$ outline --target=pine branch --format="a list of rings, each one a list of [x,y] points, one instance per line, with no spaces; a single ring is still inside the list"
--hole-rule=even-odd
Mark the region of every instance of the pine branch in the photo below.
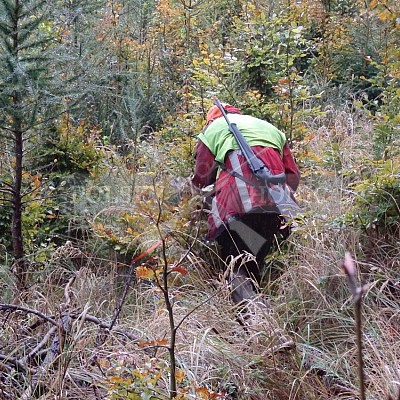
[[[0,37],[4,39],[9,37],[11,35],[12,31],[12,27],[5,22],[4,21],[0,21]]]
[[[2,0],[2,4],[4,8],[6,15],[10,21],[14,22],[15,16],[15,5],[13,1],[9,0]]]

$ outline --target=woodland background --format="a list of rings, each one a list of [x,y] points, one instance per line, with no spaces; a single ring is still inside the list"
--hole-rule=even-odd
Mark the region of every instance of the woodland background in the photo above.
[[[257,0],[245,1],[207,0],[45,1],[0,0],[0,282],[1,288],[0,399],[359,399],[396,399],[400,397],[399,308],[400,100],[400,12],[398,0]],[[214,244],[204,242],[205,221],[200,216],[201,201],[185,189],[185,180],[193,171],[195,143],[214,95],[241,108],[243,112],[268,120],[286,132],[303,177],[297,196],[304,213],[288,241],[278,244],[268,259],[263,291],[274,313],[258,316],[248,329],[239,324],[228,294]],[[357,333],[352,295],[362,294],[362,363],[357,354]],[[296,349],[282,353],[270,350],[279,330],[296,342]],[[355,269],[350,284],[341,268],[346,251],[353,256]],[[366,378],[360,386],[360,366]]]

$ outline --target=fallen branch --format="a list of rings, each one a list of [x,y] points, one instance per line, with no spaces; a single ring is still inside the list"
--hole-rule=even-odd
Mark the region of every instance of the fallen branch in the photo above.
[[[30,378],[30,382],[21,395],[19,400],[28,400],[32,398],[39,387],[44,383],[43,378],[52,370],[59,370],[62,366],[65,370],[60,372],[60,376],[58,381],[62,382],[64,375],[67,371],[68,365],[60,365],[61,356],[64,352],[65,340],[70,331],[72,319],[82,323],[89,322],[98,325],[100,329],[106,330],[126,337],[134,343],[138,343],[138,338],[130,333],[118,328],[114,327],[123,305],[132,279],[129,280],[125,291],[110,323],[106,323],[98,318],[94,316],[86,314],[86,310],[80,313],[69,311],[72,303],[71,288],[80,272],[78,274],[71,277],[64,289],[65,302],[59,305],[59,316],[50,316],[37,310],[21,305],[0,303],[0,312],[6,313],[7,317],[14,312],[34,315],[40,319],[31,326],[36,327],[49,323],[51,326],[36,346],[19,359],[5,354],[0,354],[0,360],[6,369],[13,369],[22,373]],[[44,357],[43,361],[36,368],[28,369],[29,361],[40,353]],[[58,379],[52,379],[51,387]],[[50,345],[46,350],[46,344],[51,341]],[[52,390],[50,386],[47,390]]]
[[[133,341],[133,343],[138,344],[136,343],[140,340],[139,339],[138,337],[127,332],[122,329],[117,328],[113,328],[112,329],[111,324],[107,324],[102,321],[98,318],[94,316],[90,315],[85,315],[79,314],[73,313],[75,314],[70,314],[70,317],[74,319],[82,319],[88,322],[94,323],[95,324],[99,326],[100,328],[110,330],[111,332],[111,328],[114,333],[124,336]]]
[[[99,326],[100,328],[109,330],[126,337],[134,342],[140,341],[138,337],[129,333],[122,329],[117,328],[113,328],[112,325],[104,322],[98,318],[92,315],[83,315],[80,313],[72,313],[68,316],[73,319],[82,319],[85,321],[93,323]],[[33,309],[26,307],[17,305],[9,304],[0,304],[0,311],[20,311],[24,312],[28,314],[33,314],[39,317],[57,327],[58,325],[57,321],[52,317],[48,316],[43,313]],[[66,315],[61,314],[61,318]]]
[[[20,311],[24,312],[28,314],[33,314],[39,317],[56,326],[57,326],[57,323],[53,318],[46,315],[41,312],[37,311],[37,310],[22,306],[18,305],[10,304],[6,304],[0,303],[0,311]]]
[[[83,319],[84,321],[91,322],[97,325],[101,328],[111,330],[116,333],[120,335],[125,336],[129,339],[135,342],[139,340],[139,338],[127,332],[122,329],[114,328],[112,324],[108,324],[93,315],[88,314],[84,315],[76,313],[72,313],[68,316],[73,319]],[[2,303],[0,306],[0,311],[20,311],[24,312],[28,314],[33,314],[39,317],[55,326],[59,326],[57,322],[54,318],[34,309],[14,304],[6,304]],[[60,317],[64,317],[66,315],[61,313]]]
[[[46,334],[41,341],[30,353],[23,357],[20,361],[23,365],[29,360],[35,356],[47,343],[51,336],[56,332],[57,328],[56,326],[53,326]]]
[[[26,372],[26,368],[25,364],[16,358],[8,356],[9,355],[0,354],[0,360],[5,362],[6,364],[10,364],[15,367],[15,369],[22,372]]]
[[[69,313],[67,311],[71,301],[71,297],[69,292],[72,285],[75,282],[76,276],[75,274],[68,282],[64,290],[65,303],[60,305],[60,317],[57,326],[58,329],[54,329],[54,335],[52,343],[42,363],[38,368],[36,372],[32,377],[30,385],[21,396],[19,400],[29,400],[36,389],[39,385],[41,379],[50,369],[54,364],[60,354],[63,354],[65,338],[69,331]]]

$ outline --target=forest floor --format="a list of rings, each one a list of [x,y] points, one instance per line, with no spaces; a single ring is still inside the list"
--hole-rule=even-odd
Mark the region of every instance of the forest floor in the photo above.
[[[238,318],[238,310],[230,301],[226,280],[214,247],[187,234],[172,234],[155,249],[156,259],[143,258],[139,265],[149,272],[159,261],[162,265],[170,253],[180,267],[168,275],[168,295],[173,304],[172,313],[166,304],[161,276],[151,273],[136,279],[134,269],[124,264],[104,244],[103,237],[93,236],[91,243],[67,241],[52,254],[51,260],[32,274],[30,288],[16,297],[12,281],[2,271],[2,325],[0,359],[0,399],[171,399],[171,348],[175,357],[177,392],[176,399],[311,400],[359,399],[359,368],[353,300],[342,266],[346,251],[354,257],[359,287],[365,284],[362,306],[363,370],[368,400],[397,399],[400,382],[399,326],[400,318],[398,278],[400,251],[398,246],[377,240],[367,247],[360,233],[350,227],[339,226],[339,218],[351,207],[352,199],[346,178],[329,167],[306,171],[297,196],[304,211],[304,220],[293,229],[292,235],[269,256],[259,300],[268,303],[268,307],[255,304],[250,318],[244,321]],[[342,167],[358,158],[360,138],[356,133],[340,137]],[[332,138],[316,128],[307,148],[318,156],[332,145]],[[144,249],[151,248],[161,237],[147,235],[144,230],[141,234]],[[105,204],[98,204],[96,212],[101,212]],[[175,342],[171,344],[171,333],[176,334]]]

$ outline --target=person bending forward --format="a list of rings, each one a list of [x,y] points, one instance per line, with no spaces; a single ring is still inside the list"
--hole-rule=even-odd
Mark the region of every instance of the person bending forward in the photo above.
[[[220,246],[220,256],[228,264],[232,258],[247,252],[255,257],[244,263],[239,257],[233,266],[231,286],[231,299],[236,304],[250,300],[256,296],[264,260],[271,248],[274,236],[282,227],[282,218],[252,173],[244,157],[219,108],[215,105],[209,109],[205,127],[198,137],[196,148],[196,162],[192,184],[197,190],[215,183],[208,223],[207,240],[216,240]],[[286,173],[286,184],[293,194],[299,184],[300,174],[284,134],[270,123],[252,116],[241,114],[239,109],[228,104],[223,104],[230,122],[235,123],[242,134],[255,153],[274,174]]]

